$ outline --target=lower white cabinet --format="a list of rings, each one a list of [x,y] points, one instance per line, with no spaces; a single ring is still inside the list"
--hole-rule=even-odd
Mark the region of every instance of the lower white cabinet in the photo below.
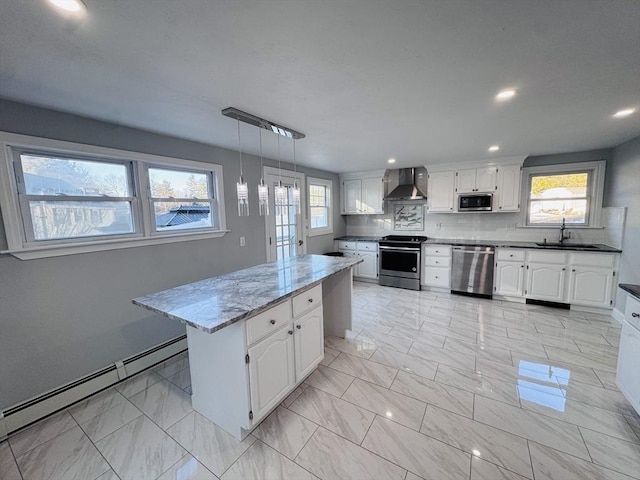
[[[565,281],[566,267],[563,265],[554,264],[536,263],[532,262],[527,265],[526,288],[525,295],[529,298],[554,302],[564,302],[565,288]]]
[[[636,411],[640,414],[640,305],[640,301],[630,295],[627,295],[626,302],[625,315],[621,333],[617,367],[616,382],[622,392]]]
[[[318,306],[298,319],[294,321],[294,340],[295,362],[295,371],[296,383],[302,381],[317,365],[324,357],[323,313],[322,307]]]
[[[363,262],[357,265],[355,275],[362,278],[377,279],[378,277],[378,264],[377,253],[358,253],[358,256],[363,259]]]
[[[495,279],[495,293],[498,295],[520,297],[524,294],[524,278],[525,266],[524,261],[499,261],[496,262]]]
[[[280,402],[285,395],[296,385],[296,378],[294,364],[294,342],[293,333],[290,324],[248,349],[248,354],[250,359],[249,368],[249,376],[251,396],[251,406],[254,419],[261,418]]]
[[[424,256],[421,284],[428,287],[442,288],[446,289],[450,288],[451,268],[451,246],[447,245],[424,245],[422,252]]]
[[[337,241],[337,249],[346,257],[357,257],[362,258],[363,262],[354,267],[354,277],[375,280],[378,278],[378,246],[377,242],[365,241]]]
[[[614,278],[612,269],[604,267],[583,267],[578,266],[571,268],[570,272],[569,293],[569,303],[596,307],[610,307],[611,301],[613,280]]]

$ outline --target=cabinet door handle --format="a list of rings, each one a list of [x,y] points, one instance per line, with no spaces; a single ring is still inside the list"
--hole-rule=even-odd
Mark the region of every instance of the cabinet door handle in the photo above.
[[[566,271],[566,268],[562,268],[562,271]]]
[[[308,301],[308,303],[313,303],[313,298],[309,298]]]
[[[638,318],[640,317],[640,313],[632,312],[632,317],[634,318]]]
[[[576,272],[576,270],[574,269],[572,269],[572,272]]]
[[[270,322],[271,325],[275,325],[276,321],[275,319],[271,319]]]
[[[288,333],[289,335],[293,335],[293,330],[289,330]]]
[[[296,329],[300,330],[301,329],[301,325],[299,324],[297,324],[296,327]]]

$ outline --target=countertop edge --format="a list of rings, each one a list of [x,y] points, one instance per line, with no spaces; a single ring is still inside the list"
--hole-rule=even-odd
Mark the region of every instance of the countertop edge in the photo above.
[[[618,284],[618,287],[624,291],[628,293],[637,299],[640,300],[640,285],[630,284],[624,284],[620,283],[622,284]]]

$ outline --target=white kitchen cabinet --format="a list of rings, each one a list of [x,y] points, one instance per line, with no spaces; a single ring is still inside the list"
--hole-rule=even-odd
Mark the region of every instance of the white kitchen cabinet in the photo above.
[[[524,293],[524,278],[525,266],[524,262],[512,261],[499,261],[496,262],[495,279],[495,294],[499,295],[517,297],[522,297]]]
[[[444,212],[450,213],[454,211],[455,199],[454,189],[455,187],[455,171],[441,171],[428,174],[427,207],[427,211],[431,213]]]
[[[356,276],[363,278],[374,279],[378,279],[378,261],[376,253],[358,253],[358,256],[363,259],[363,262],[357,265]]]
[[[253,419],[260,419],[279,403],[282,399],[296,385],[296,377],[294,365],[294,345],[293,330],[289,324],[247,350],[250,358],[249,369],[249,379],[251,395],[251,404]]]
[[[350,180],[344,180],[342,183],[341,195],[342,199],[342,214],[362,214],[362,179],[352,179]]]
[[[554,302],[564,302],[566,265],[562,264],[542,263],[531,262],[527,264],[525,295],[529,298]]]
[[[616,379],[617,385],[635,410],[640,414],[640,305],[640,301],[628,293],[626,300],[625,314],[623,319],[618,356]]]
[[[459,194],[463,193],[486,192],[495,192],[497,183],[496,185],[497,172],[496,167],[490,166],[477,168],[460,170],[456,171],[456,192]]]
[[[363,262],[354,267],[354,277],[361,279],[377,280],[378,276],[378,246],[377,242],[363,241],[337,241],[337,249],[346,257],[358,257],[363,259]]]
[[[451,245],[425,245],[422,251],[424,259],[423,262],[423,272],[421,282],[423,286],[439,288],[440,289],[450,289],[451,267]]]
[[[324,357],[323,313],[322,307],[318,306],[313,309],[294,321],[295,368],[295,374],[296,382],[302,381],[318,364]]]
[[[519,165],[508,165],[498,167],[497,177],[497,211],[504,212],[516,212],[520,210],[521,180],[521,173],[522,167]],[[494,211],[496,208],[494,205]]]
[[[384,213],[384,171],[373,171],[375,172],[352,173],[341,175],[342,187],[340,191],[341,201],[341,214],[350,215],[377,214]]]
[[[611,302],[612,288],[614,278],[612,269],[604,267],[586,267],[576,266],[571,268],[569,286],[569,297],[568,302],[571,304],[606,308],[610,307]]]

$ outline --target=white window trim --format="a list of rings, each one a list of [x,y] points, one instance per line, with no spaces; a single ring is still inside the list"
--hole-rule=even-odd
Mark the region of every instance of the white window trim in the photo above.
[[[333,181],[330,179],[326,179],[311,177],[307,177],[307,197],[308,213],[307,211],[309,229],[308,230],[308,236],[313,237],[322,235],[333,234],[333,202],[334,194]],[[311,225],[311,213],[310,190],[311,185],[318,185],[327,187],[329,191],[328,218],[328,227],[323,227],[313,228]]]
[[[177,242],[221,237],[226,233],[223,170],[220,165],[128,151],[4,132],[0,132],[0,203],[8,248],[0,254],[10,254],[22,260],[51,257]],[[76,241],[69,239],[52,244],[29,245],[25,233],[18,198],[18,187],[16,183],[13,160],[13,149],[31,149],[76,156],[81,155],[106,159],[132,161],[134,166],[134,180],[137,184],[139,199],[142,208],[137,213],[141,218],[141,230],[126,237]],[[148,208],[148,186],[145,170],[148,165],[188,169],[214,172],[215,178],[214,190],[218,206],[219,226],[217,230],[180,231],[175,233],[166,232],[151,235],[152,225],[151,213]]]
[[[519,228],[555,228],[560,224],[542,224],[532,225],[528,224],[530,187],[531,183],[531,177],[546,174],[550,175],[576,172],[581,171],[591,171],[590,199],[588,206],[587,225],[567,225],[568,228],[575,229],[602,229],[602,212],[604,189],[606,162],[605,159],[600,161],[572,163],[530,167],[524,167],[522,173],[521,204],[524,208],[521,208]]]

